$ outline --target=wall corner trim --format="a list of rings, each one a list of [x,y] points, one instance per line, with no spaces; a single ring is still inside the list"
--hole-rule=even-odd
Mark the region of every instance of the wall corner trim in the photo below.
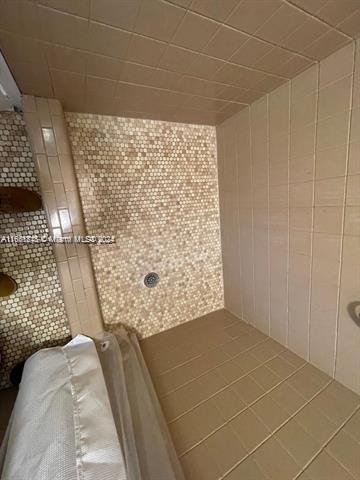
[[[73,161],[62,105],[57,99],[40,98],[29,95],[23,95],[22,102],[25,122],[33,153],[44,207],[50,232],[53,237],[68,237],[85,234],[85,225],[75,173]],[[90,250],[88,244],[74,244],[54,243],[53,247],[62,289],[66,311],[72,335],[74,336],[80,333],[93,337],[101,336],[103,331],[103,323],[100,306],[90,254]]]

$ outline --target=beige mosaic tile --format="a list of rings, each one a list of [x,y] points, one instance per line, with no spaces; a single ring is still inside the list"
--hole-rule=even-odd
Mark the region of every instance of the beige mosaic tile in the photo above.
[[[9,274],[15,279],[19,287],[16,293],[0,301],[0,389],[9,386],[9,374],[12,367],[42,346],[63,343],[70,335],[54,257],[51,245],[18,245],[0,244],[0,271]],[[39,191],[32,155],[21,114],[0,112],[0,186],[19,186]],[[42,235],[48,233],[48,229],[44,210],[34,212],[15,214],[0,214],[0,233],[5,235],[16,234]]]
[[[105,324],[123,323],[133,328],[142,336],[148,336],[222,307],[223,303],[222,271],[220,241],[215,129],[211,127],[86,114],[65,113],[68,127],[87,230],[89,234],[106,234],[116,236],[116,244],[108,246],[90,246]],[[143,284],[144,276],[151,271],[159,273],[160,281],[156,288],[148,289]]]

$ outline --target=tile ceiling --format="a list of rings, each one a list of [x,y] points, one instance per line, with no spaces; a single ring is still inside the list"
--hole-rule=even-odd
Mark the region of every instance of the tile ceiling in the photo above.
[[[208,124],[217,124],[319,60],[330,54],[358,36],[360,32],[360,0],[95,0],[0,0],[0,47],[22,92],[41,96],[56,97],[62,100],[65,110]]]

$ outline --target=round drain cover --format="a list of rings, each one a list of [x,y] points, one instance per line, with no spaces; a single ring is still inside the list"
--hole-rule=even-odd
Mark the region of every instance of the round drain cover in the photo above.
[[[151,272],[147,274],[144,279],[144,283],[146,287],[151,288],[155,287],[158,283],[159,282],[159,278],[158,274],[154,272]]]

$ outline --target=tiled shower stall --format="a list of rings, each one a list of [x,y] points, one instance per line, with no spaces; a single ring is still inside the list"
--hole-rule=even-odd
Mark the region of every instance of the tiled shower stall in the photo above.
[[[41,193],[43,208],[37,212],[1,215],[1,234],[28,233],[70,237],[74,235],[111,235],[116,243],[108,245],[50,244],[14,246],[1,245],[0,271],[17,278],[19,288],[14,295],[1,300],[1,388],[10,387],[10,370],[40,348],[62,343],[79,333],[95,338],[123,326],[137,335],[187,480],[360,480],[360,329],[348,306],[360,300],[360,42],[355,31],[360,10],[347,2],[348,16],[341,12],[340,3],[269,0],[261,5],[253,0],[218,2],[195,0],[135,0],[119,6],[116,2],[63,2],[45,1],[25,2],[21,13],[8,1],[0,27],[0,45],[22,93],[22,111],[0,113],[0,186],[23,186]],[[160,275],[157,287],[146,289],[143,279],[151,271]],[[10,388],[0,393],[6,409],[11,410],[14,393]],[[164,20],[158,28],[150,28],[147,21],[156,17]],[[40,23],[41,36],[34,26]]]

